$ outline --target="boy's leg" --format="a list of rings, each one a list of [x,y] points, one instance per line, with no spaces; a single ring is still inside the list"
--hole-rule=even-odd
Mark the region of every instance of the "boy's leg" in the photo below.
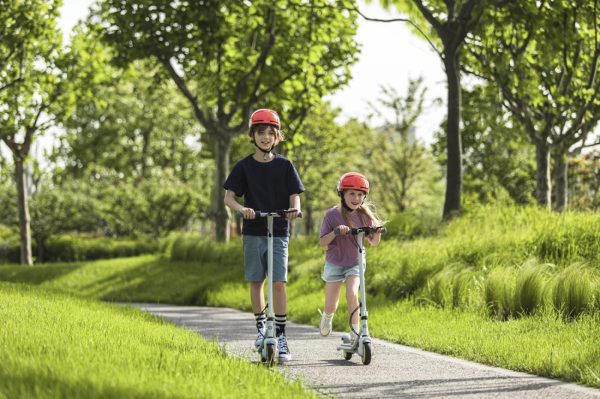
[[[281,281],[276,281],[273,286],[274,292],[274,300],[276,332],[276,336],[284,334],[285,336],[285,328],[287,320],[287,314],[286,316],[287,307],[286,283]]]
[[[265,307],[264,290],[264,281],[257,281],[259,282],[252,281],[250,284],[250,293],[252,308],[255,314],[264,312]]]
[[[291,360],[292,356],[287,344],[286,332],[285,329],[287,321],[287,297],[286,290],[288,258],[288,237],[274,237],[273,244],[273,293],[278,354],[280,363]]]
[[[255,342],[255,346],[257,347],[261,346],[265,336],[266,328],[266,318],[265,311],[263,287],[264,287],[264,282],[250,282],[250,294],[252,307],[256,322],[257,332],[258,330],[257,336]]]
[[[256,319],[257,335],[255,342],[255,346],[261,346],[264,339],[266,319],[265,313],[264,282],[266,267],[266,240],[264,237],[250,236],[243,236],[244,262],[245,279],[250,282],[250,296],[252,308]]]

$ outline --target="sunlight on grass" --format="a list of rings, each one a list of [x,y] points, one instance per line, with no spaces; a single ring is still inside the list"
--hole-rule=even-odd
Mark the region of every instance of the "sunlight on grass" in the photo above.
[[[0,356],[2,363],[0,370],[0,398],[54,398],[58,397],[105,398],[198,398],[250,397],[261,398],[270,395],[282,398],[317,397],[308,392],[298,383],[286,383],[282,375],[242,360],[226,356],[215,343],[208,343],[195,334],[160,321],[136,309],[114,306],[61,294],[55,294],[28,286],[0,283]]]
[[[371,331],[376,337],[490,364],[600,387],[600,227],[600,214],[558,214],[535,208],[484,208],[441,226],[438,235],[408,241],[384,239],[379,247],[367,249],[367,286]],[[116,301],[155,302],[192,305],[228,306],[250,311],[248,284],[244,282],[240,242],[220,244],[199,237],[182,235],[166,246],[178,260],[154,256],[85,263],[48,265],[25,268],[18,266],[0,266],[0,280],[30,283],[93,298]],[[324,282],[320,279],[325,255],[316,237],[294,238],[290,241],[290,264],[288,290],[288,319],[317,327],[320,319],[317,309],[322,309],[324,300]],[[342,291],[339,307],[334,319],[334,330],[347,331],[348,315]]]

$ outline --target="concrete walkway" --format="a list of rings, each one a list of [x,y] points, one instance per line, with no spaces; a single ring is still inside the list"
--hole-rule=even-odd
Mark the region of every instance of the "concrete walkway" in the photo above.
[[[373,355],[371,365],[363,366],[357,354],[349,361],[344,360],[336,348],[340,340],[341,333],[334,332],[327,338],[320,337],[317,327],[289,323],[287,329],[288,342],[293,360],[277,368],[289,378],[299,379],[308,386],[324,395],[333,395],[338,398],[528,398],[551,399],[555,398],[600,399],[600,390],[575,385],[453,358],[375,339],[373,345]],[[257,353],[253,352],[252,347],[256,333],[253,315],[232,309],[152,304],[130,304],[193,331],[209,339],[216,339],[228,353],[255,362],[259,361]]]

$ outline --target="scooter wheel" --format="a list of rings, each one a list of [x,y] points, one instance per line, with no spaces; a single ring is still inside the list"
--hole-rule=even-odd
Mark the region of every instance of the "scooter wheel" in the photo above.
[[[266,347],[266,355],[265,362],[268,366],[272,366],[272,365],[274,362],[275,349],[274,344],[267,344]]]
[[[371,348],[371,344],[369,343],[365,343],[363,347],[363,352],[362,357],[361,359],[363,364],[366,365],[370,364],[371,360],[371,354],[372,356]]]
[[[353,354],[350,352],[343,350],[342,353],[345,360],[351,360]]]

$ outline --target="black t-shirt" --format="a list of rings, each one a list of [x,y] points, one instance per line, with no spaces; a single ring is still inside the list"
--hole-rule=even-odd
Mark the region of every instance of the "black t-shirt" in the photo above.
[[[223,185],[226,190],[232,191],[238,196],[244,196],[244,206],[262,212],[271,212],[290,208],[289,199],[290,195],[303,193],[304,187],[296,169],[288,159],[276,153],[275,158],[269,162],[263,163],[255,160],[251,154],[237,163]],[[242,234],[246,235],[261,236],[267,235],[265,219],[258,218],[253,220],[244,220]],[[283,218],[274,218],[273,236],[284,237],[289,236],[288,222]]]

